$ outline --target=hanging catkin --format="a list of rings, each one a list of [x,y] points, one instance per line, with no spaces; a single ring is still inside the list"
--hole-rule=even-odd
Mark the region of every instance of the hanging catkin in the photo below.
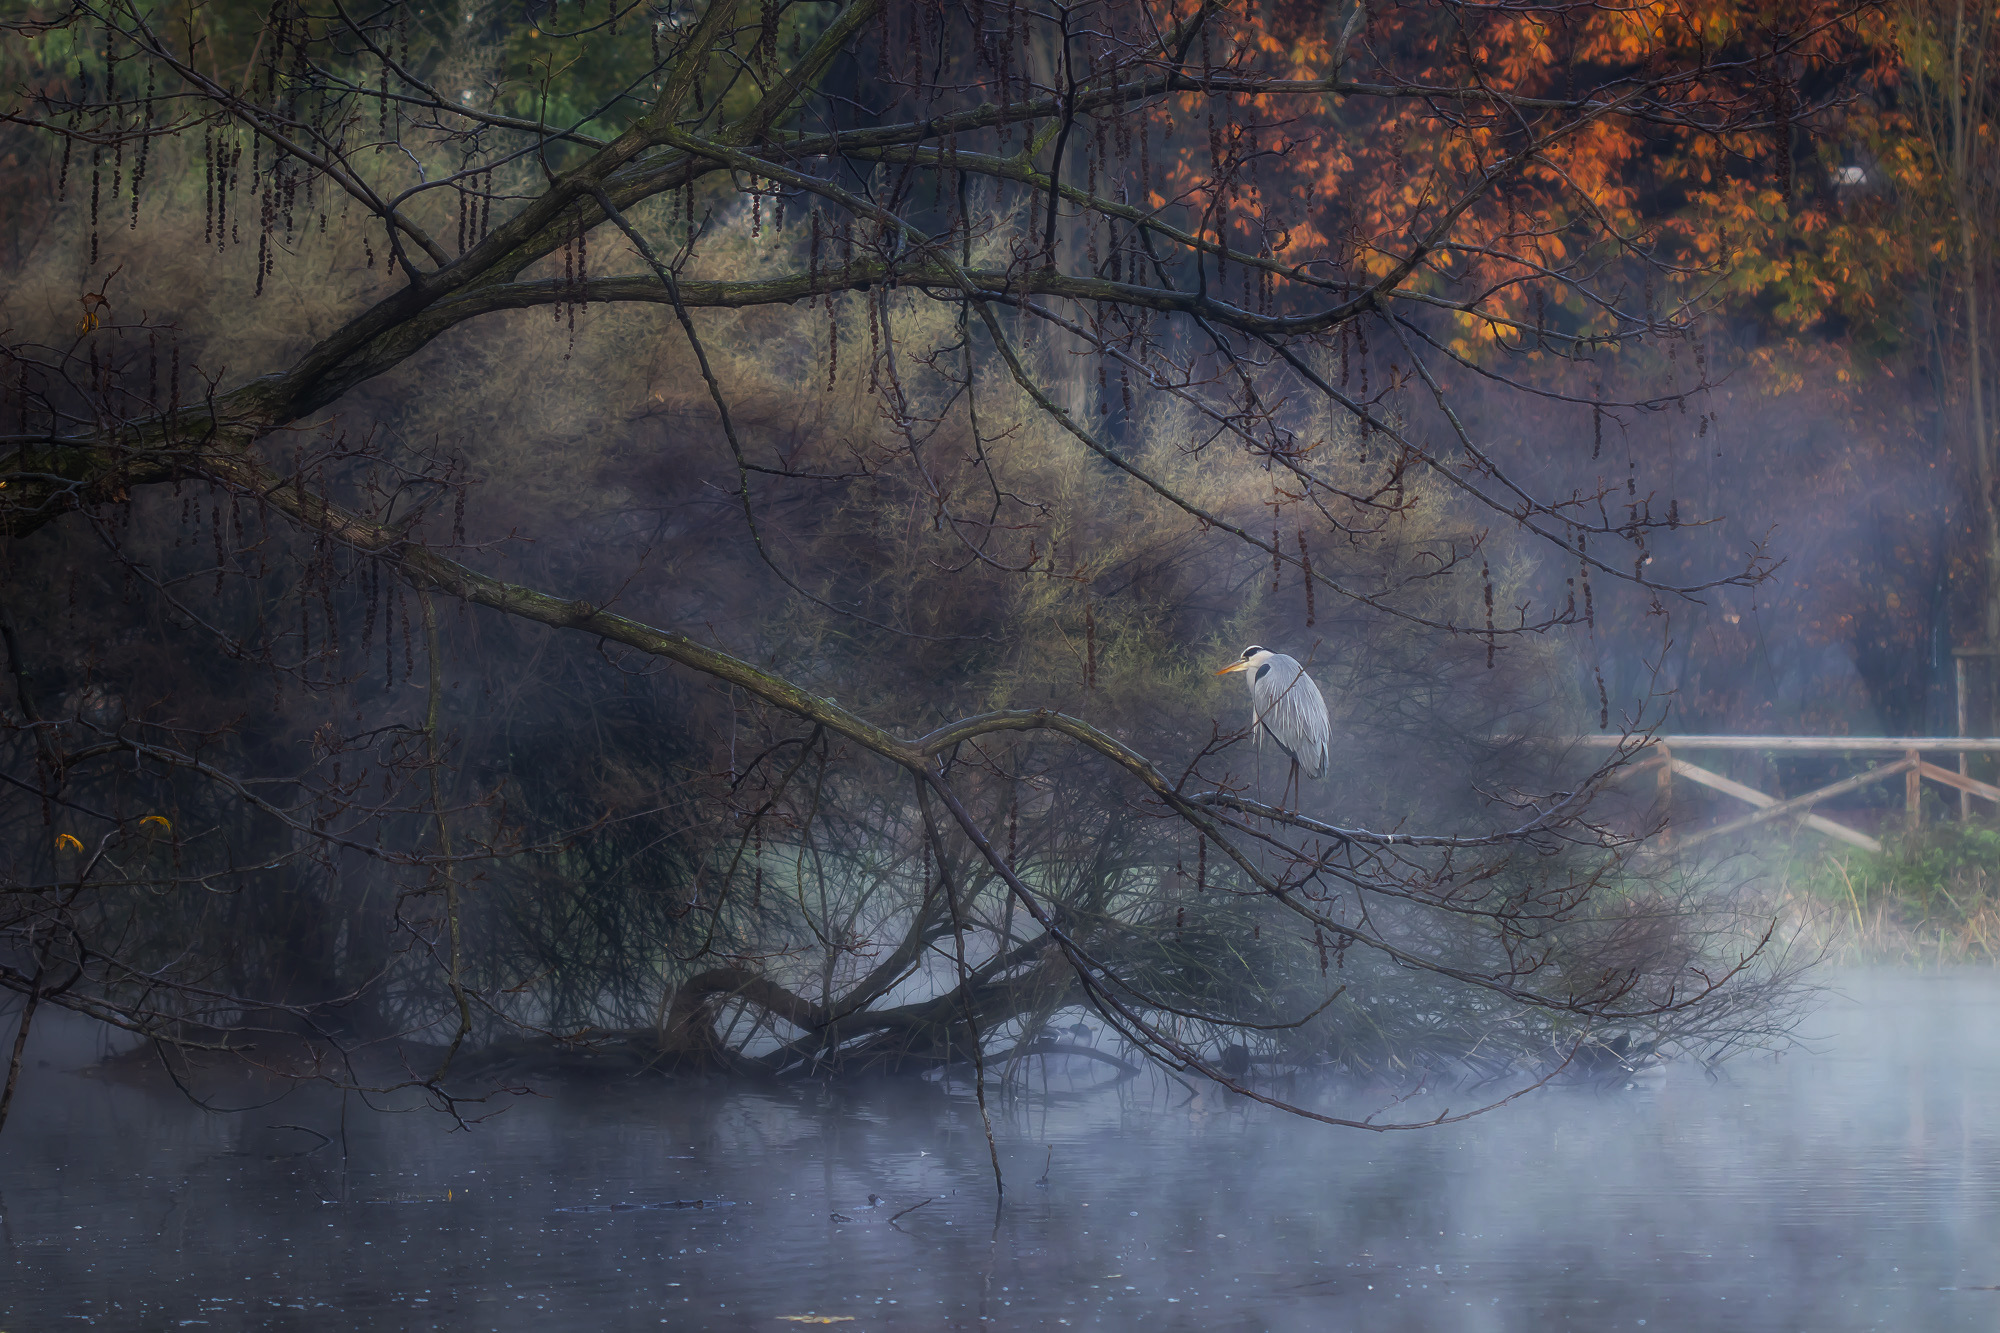
[[[362,582],[364,602],[364,623],[359,653],[365,658],[371,647],[380,594],[380,580],[376,562],[370,560],[362,567]]]
[[[399,588],[397,599],[401,622],[400,626],[404,649],[404,679],[406,683],[414,677],[413,635],[408,601]]]
[[[110,195],[115,205],[122,192],[123,153],[125,137],[121,127],[112,140],[113,152],[113,165]],[[107,70],[107,81],[106,94],[108,101],[115,106],[117,102],[116,73],[116,58],[113,40],[113,30],[107,21],[105,36],[105,55]],[[117,118],[122,122],[125,118],[121,109]]]
[[[309,675],[307,664],[312,654],[310,617],[313,568],[309,564],[302,572],[298,587],[300,619],[300,672]]]
[[[91,188],[89,214],[89,265],[95,267],[99,258],[99,236],[98,232],[100,179],[101,145],[92,145]]]
[[[881,355],[880,326],[878,320],[877,293],[872,290],[865,295],[870,343],[869,378],[867,392],[871,397],[876,394]]]
[[[214,138],[212,126],[205,128],[203,153],[205,168],[204,195],[204,247],[213,240],[215,219],[215,190],[216,180]]]
[[[271,224],[271,195],[267,177],[260,195],[258,245],[256,260],[257,272],[253,296],[261,296],[268,261]],[[258,180],[255,140],[253,140],[252,186],[256,188]]]
[[[225,239],[225,215],[227,215],[226,237],[229,242],[240,244],[235,215],[227,213],[227,204],[236,186],[243,146],[232,137],[226,144],[226,153],[219,184],[217,227],[217,244],[220,251]]]
[[[1018,11],[1017,0],[1008,0],[1005,28],[998,41],[997,77],[998,81],[998,100],[1003,108],[1012,104],[1012,78]],[[1009,118],[1002,123],[1000,142],[1003,146],[1009,142],[1011,127]]]
[[[1486,639],[1486,665],[1489,670],[1495,666],[1494,591],[1489,566],[1483,558],[1481,572],[1483,593]]]
[[[839,328],[834,292],[830,286],[825,298],[825,306],[827,314],[828,339],[827,378],[826,391],[832,393],[836,386],[838,367]]]
[[[562,235],[561,247],[563,266],[559,298],[552,307],[552,317],[557,327],[561,328],[569,288],[573,281],[574,267],[570,236],[566,227]]]
[[[1578,530],[1578,546],[1580,573],[1584,598],[1585,621],[1588,628],[1594,633],[1594,602],[1590,579],[1590,563],[1587,557],[1587,539],[1584,533]]]
[[[136,230],[139,214],[140,192],[149,161],[154,115],[155,70],[149,62],[147,66],[143,105],[142,136],[140,141],[138,158],[131,179],[131,212],[130,229]]]
[[[1086,660],[1085,679],[1086,689],[1095,691],[1096,686],[1097,662],[1096,633],[1096,625],[1093,608],[1087,600],[1085,618],[1086,640]]]
[[[394,616],[398,593],[398,585],[391,582],[384,593],[382,603],[382,628],[385,657],[385,682],[394,685]]]
[[[1009,802],[1007,821],[1007,865],[1012,868],[1018,865],[1018,844],[1019,810],[1018,790],[1016,785],[1010,781]]]
[[[1032,26],[1033,12],[1024,5],[1019,30],[1021,46],[1018,65],[1021,95],[1025,99],[1033,96],[1034,48],[1034,34]]]
[[[1301,528],[1297,534],[1305,591],[1307,616],[1306,625],[1311,628],[1315,623],[1315,581],[1305,532]]]

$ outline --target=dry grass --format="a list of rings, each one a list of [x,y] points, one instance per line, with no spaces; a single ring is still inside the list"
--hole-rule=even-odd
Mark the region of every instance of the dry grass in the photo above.
[[[1836,963],[1913,966],[1990,965],[2000,961],[2000,831],[1945,823],[1913,837],[1890,841],[1882,855],[1844,850],[1798,858],[1781,871],[1785,899]]]

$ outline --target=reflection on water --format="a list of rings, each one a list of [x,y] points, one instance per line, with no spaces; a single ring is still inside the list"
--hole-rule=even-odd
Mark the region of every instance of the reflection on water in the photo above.
[[[1326,1128],[1257,1109],[1129,1088],[1074,1104],[1020,1106],[996,1119],[1010,1190],[997,1220],[977,1111],[934,1090],[880,1085],[759,1092],[653,1083],[552,1092],[458,1134],[433,1114],[348,1115],[348,1160],[310,1131],[338,1136],[338,1104],[299,1097],[245,1116],[209,1116],[171,1099],[43,1069],[0,1142],[0,1328],[774,1329],[838,1320],[840,1329],[1044,1328],[1469,1330],[1991,1328],[2000,1323],[2000,988],[1993,975],[1894,976],[1841,976],[1840,993],[1809,1025],[1815,1051],[1733,1065],[1719,1082],[1685,1068],[1616,1092],[1549,1091],[1462,1126],[1389,1136]]]

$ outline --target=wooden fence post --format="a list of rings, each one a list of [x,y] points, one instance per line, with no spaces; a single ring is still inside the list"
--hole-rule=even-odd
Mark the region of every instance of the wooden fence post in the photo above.
[[[1920,752],[1914,749],[1906,752],[1906,758],[1912,766],[1905,772],[1906,826],[1909,832],[1914,833],[1921,827],[1921,775],[1919,768],[1921,761]]]
[[[1965,657],[1954,653],[1955,671],[1957,736],[1962,739],[1968,735],[1968,687]],[[1961,824],[1971,820],[1971,793],[1961,788],[1958,794],[1960,818]],[[1958,755],[1957,767],[1961,776],[1969,776],[1969,753],[1961,749]]]

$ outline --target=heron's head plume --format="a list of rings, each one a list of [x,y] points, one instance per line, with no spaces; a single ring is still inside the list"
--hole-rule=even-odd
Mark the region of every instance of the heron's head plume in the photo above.
[[[1252,645],[1244,650],[1238,660],[1218,670],[1215,674],[1220,675],[1250,670],[1268,663],[1274,655],[1268,650],[1260,646]]]

